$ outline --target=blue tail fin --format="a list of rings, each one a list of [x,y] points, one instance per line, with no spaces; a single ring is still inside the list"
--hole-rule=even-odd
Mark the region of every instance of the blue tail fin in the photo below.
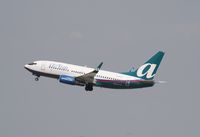
[[[154,77],[158,69],[164,55],[164,52],[160,51],[153,56],[146,62],[141,66],[137,69],[133,71],[122,73],[124,74],[137,77],[141,78],[145,80],[153,80]]]

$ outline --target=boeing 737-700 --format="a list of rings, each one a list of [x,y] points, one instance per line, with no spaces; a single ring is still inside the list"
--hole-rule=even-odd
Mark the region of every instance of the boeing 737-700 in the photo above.
[[[29,71],[35,76],[36,76],[35,80],[38,81],[40,76],[44,76],[57,79],[62,83],[67,84],[73,85],[84,86],[86,91],[92,91],[94,86],[107,88],[118,89],[132,89],[137,88],[152,87],[155,83],[153,79],[158,69],[164,55],[164,52],[160,51],[157,53],[141,66],[137,69],[134,70],[132,69],[128,72],[117,73],[108,71],[100,70],[103,64],[103,62],[100,63],[96,69],[87,67],[85,66],[80,66],[52,61],[35,61],[32,63],[27,64],[23,67]]]

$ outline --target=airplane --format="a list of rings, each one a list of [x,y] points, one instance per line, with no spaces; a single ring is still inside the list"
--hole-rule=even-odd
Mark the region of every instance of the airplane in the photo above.
[[[103,62],[100,63],[96,69],[85,66],[81,66],[63,63],[59,62],[51,61],[35,61],[31,63],[25,65],[24,68],[31,72],[35,77],[36,75],[35,81],[38,81],[40,76],[43,76],[58,79],[60,83],[68,84],[71,85],[84,86],[86,91],[92,91],[94,86],[97,87],[109,88],[114,89],[131,89],[140,88],[153,87],[156,82],[153,80],[156,73],[158,69],[163,57],[165,53],[161,51],[159,51],[146,62],[141,66],[137,69],[132,68],[129,72],[125,72],[117,73],[109,71],[101,70],[101,68],[103,64]]]

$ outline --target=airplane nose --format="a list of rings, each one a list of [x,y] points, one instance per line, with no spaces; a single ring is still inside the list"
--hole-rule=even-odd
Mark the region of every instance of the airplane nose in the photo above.
[[[28,65],[27,64],[23,66],[25,67],[23,68],[28,69]]]

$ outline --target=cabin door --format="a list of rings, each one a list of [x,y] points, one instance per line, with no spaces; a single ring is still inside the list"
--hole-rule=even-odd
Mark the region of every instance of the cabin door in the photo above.
[[[45,71],[45,64],[42,64],[41,66],[41,70],[44,71]]]

